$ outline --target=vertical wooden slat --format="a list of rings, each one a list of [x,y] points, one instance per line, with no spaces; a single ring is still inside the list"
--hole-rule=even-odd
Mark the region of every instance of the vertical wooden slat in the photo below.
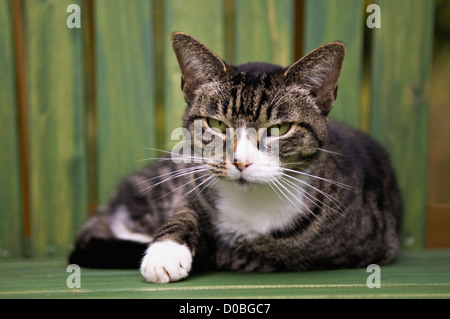
[[[10,257],[20,257],[22,248],[22,220],[21,216],[22,210],[20,188],[19,153],[19,143],[17,121],[17,113],[16,90],[14,68],[14,59],[12,18],[11,1],[0,1],[0,69],[2,73],[0,77],[0,148],[2,151],[0,153],[0,190],[0,260]]]
[[[390,152],[398,177],[399,182],[404,198],[404,206],[405,214],[403,226],[403,244],[408,247],[421,248],[425,243],[425,222],[427,183],[428,109],[430,94],[430,78],[434,8],[434,1],[424,0],[405,0],[387,1],[381,0],[377,2],[381,9],[381,28],[374,31],[373,40],[372,63],[371,112],[371,132]]]
[[[323,44],[334,41],[342,41],[346,47],[346,56],[339,82],[338,98],[330,114],[330,117],[343,121],[355,127],[359,127],[360,121],[360,91],[361,87],[363,38],[363,16],[364,10],[363,5],[364,1],[346,0],[335,0],[331,1],[323,0],[305,0],[305,22],[304,49],[306,53]]]
[[[223,57],[226,62],[232,63],[234,62],[234,58],[236,26],[235,20],[236,16],[235,14],[236,8],[235,0],[224,0],[224,13],[223,11],[224,19],[224,35],[225,53]]]
[[[429,130],[428,165],[427,200],[427,204],[426,248],[435,248],[450,247],[450,144],[448,141],[450,134],[450,91],[448,90],[450,81],[450,47],[440,47],[439,37],[434,39],[439,42],[434,45],[431,87],[431,96],[429,110],[429,123],[431,123]],[[436,5],[435,28],[438,30],[446,18],[445,10],[441,8],[450,7],[450,2],[440,1]]]
[[[81,29],[67,29],[66,20],[69,14],[65,10],[70,3],[80,4],[79,0],[58,0],[38,1],[24,1],[26,32],[29,109],[31,201],[31,235],[33,256],[65,255],[77,229],[85,218],[87,210],[86,203],[84,122],[82,44]]]
[[[94,9],[93,0],[82,0],[82,26],[83,30],[84,62],[85,117],[86,125],[86,139],[87,183],[87,195],[89,216],[93,216],[96,212],[99,204],[98,197],[97,139],[96,97],[95,54],[94,29]]]
[[[294,60],[298,60],[303,56],[304,46],[304,38],[305,34],[304,30],[305,26],[304,20],[305,16],[305,0],[294,0],[294,13],[295,11],[294,18]]]
[[[145,0],[130,1],[112,0],[99,0],[94,2],[95,18],[96,66],[96,84],[97,92],[96,96],[98,140],[97,144],[99,201],[104,202],[110,195],[124,175],[146,163],[139,160],[151,157],[151,152],[145,147],[154,147],[156,141],[154,113],[155,102],[154,97],[152,11],[152,2]]]
[[[13,26],[15,64],[17,107],[18,123],[19,129],[18,136],[19,142],[20,182],[21,186],[20,190],[22,199],[22,208],[23,256],[27,257],[31,256],[31,216],[30,193],[30,167],[29,163],[30,159],[29,148],[28,96],[28,84],[25,43],[25,33],[23,1],[12,1],[11,5],[13,17]]]
[[[154,76],[155,80],[154,84],[155,96],[155,114],[156,136],[156,145],[151,146],[154,148],[162,149],[164,141],[164,132],[165,128],[164,99],[165,84],[164,77],[165,72],[163,60],[164,56],[165,28],[164,23],[164,7],[165,0],[153,0],[153,32],[154,37],[153,42],[154,48],[153,52],[154,68]]]
[[[257,61],[266,62],[287,66],[293,62],[293,55],[294,41],[293,37],[294,17],[294,4],[292,0],[236,0],[236,29],[235,55],[234,62],[238,64]]]
[[[178,64],[172,50],[170,36],[175,31],[179,31],[187,33],[195,37],[206,45],[218,55],[223,58],[225,53],[224,42],[224,6],[222,0],[217,0],[213,1],[207,0],[169,0],[164,1],[165,9],[164,55],[163,56],[165,84],[165,97],[164,101],[165,113],[165,141],[162,146],[167,149],[171,149],[171,134],[174,128],[182,126],[181,119],[186,105],[181,90],[181,76]]]

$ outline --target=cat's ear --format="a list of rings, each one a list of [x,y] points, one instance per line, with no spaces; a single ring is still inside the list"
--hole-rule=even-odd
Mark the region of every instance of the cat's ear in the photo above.
[[[192,99],[194,91],[201,85],[205,83],[222,79],[226,73],[229,66],[212,52],[212,51],[199,41],[186,33],[178,32],[174,32],[171,37],[173,49],[180,67],[182,80],[181,83],[182,88],[185,98],[188,102]]]
[[[340,42],[333,42],[324,45],[312,51],[306,55],[287,69],[284,75],[288,84],[298,84],[309,90],[310,95],[323,115],[327,115],[330,111],[337,96],[338,80],[345,55],[345,46]]]

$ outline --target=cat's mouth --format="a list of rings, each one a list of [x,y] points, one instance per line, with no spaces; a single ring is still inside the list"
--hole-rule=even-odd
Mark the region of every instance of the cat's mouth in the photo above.
[[[259,185],[269,184],[273,181],[271,180],[270,180],[248,179],[242,176],[238,178],[231,178],[225,177],[224,179],[228,182],[240,188],[245,189],[251,188],[251,187]]]
[[[239,186],[245,187],[250,186],[248,185],[252,183],[248,181],[242,177],[239,178],[239,179],[235,181]]]
[[[264,184],[264,183],[253,181],[246,180],[245,178],[234,179],[226,178],[226,177],[221,179],[225,181],[225,183],[226,183],[237,189],[242,191],[246,191],[255,187],[258,185]]]

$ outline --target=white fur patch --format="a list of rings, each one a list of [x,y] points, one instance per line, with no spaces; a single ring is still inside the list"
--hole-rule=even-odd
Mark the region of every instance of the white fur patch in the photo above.
[[[171,240],[167,240],[151,244],[147,250],[146,254],[142,261],[140,269],[143,276],[147,282],[158,283],[166,283],[180,280],[188,276],[192,263],[192,256],[188,248],[184,245],[179,244]]]
[[[265,234],[273,231],[287,229],[300,213],[306,208],[302,181],[300,175],[292,180],[283,176],[283,171],[275,154],[269,154],[258,149],[243,135],[239,140],[236,148],[235,157],[236,161],[251,164],[239,169],[233,165],[229,167],[227,178],[232,181],[219,180],[214,186],[219,197],[216,202],[218,210],[216,225],[221,236],[227,240],[232,241],[238,237],[253,238],[259,234]],[[241,179],[252,184],[248,187],[240,187],[233,181]]]
[[[142,233],[134,232],[129,229],[128,225],[132,222],[129,217],[129,213],[127,209],[124,205],[120,205],[117,209],[112,215],[112,218],[110,224],[110,228],[114,236],[119,239],[133,241],[143,243],[149,243],[153,241],[152,237],[146,234]]]
[[[295,201],[281,200],[280,198],[270,186],[265,184],[255,185],[248,189],[244,189],[224,180],[216,184],[218,190],[219,198],[217,202],[218,214],[217,226],[220,234],[228,240],[233,241],[235,237],[242,236],[245,238],[252,238],[260,234],[268,233],[275,230],[279,230],[287,228],[295,219],[295,218],[302,210],[303,197],[299,195]]]

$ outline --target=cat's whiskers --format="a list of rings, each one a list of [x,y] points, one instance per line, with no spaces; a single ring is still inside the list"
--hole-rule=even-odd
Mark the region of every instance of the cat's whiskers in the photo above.
[[[135,185],[139,185],[159,178],[173,174],[176,174],[185,172],[197,169],[198,168],[204,166],[203,164],[202,166],[198,166],[190,167],[183,168],[172,171],[162,174],[156,176],[148,179],[146,179],[136,183]]]
[[[145,149],[156,151],[171,155],[169,158],[169,156],[163,157],[157,157],[145,158],[138,161],[155,160],[167,161],[174,160],[178,160],[182,161],[186,159],[191,161],[187,162],[189,163],[199,163],[197,164],[204,163],[216,163],[221,164],[226,163],[222,160],[220,160],[209,157],[207,157],[199,155],[189,155],[181,154],[165,150],[153,148],[145,147]]]
[[[303,171],[287,168],[284,166],[303,163],[298,163],[284,163],[280,164],[281,172],[281,177],[267,182],[273,191],[285,206],[289,204],[296,206],[300,205],[312,215],[316,215],[303,200],[304,199],[316,206],[324,206],[337,213],[342,214],[344,205],[338,200],[332,196],[307,182],[303,179],[295,177],[288,173],[293,173],[305,176],[309,178],[320,180],[352,191],[356,191],[356,189],[348,185],[332,180],[311,174]],[[142,194],[146,193],[159,185],[174,179],[189,175],[192,175],[209,171],[208,173],[199,176],[161,196],[158,199],[170,194],[187,185],[206,177],[206,179],[196,184],[194,188],[181,195],[176,202],[182,200],[194,191],[201,188],[195,198],[206,189],[211,187],[221,178],[216,174],[212,173],[205,164],[196,166],[178,169],[137,183],[138,184],[150,181],[164,177],[164,179],[143,189]],[[199,160],[203,163],[207,162],[214,163],[214,160],[174,153],[169,151],[152,148],[147,149],[171,155],[170,157],[159,157],[144,159],[147,160],[155,159],[164,161],[171,160],[174,155],[178,158],[187,158],[193,160]],[[310,188],[316,191],[332,202],[337,207],[335,209],[309,193],[305,188]],[[320,151],[338,155],[343,155],[338,153],[319,148],[316,148]],[[299,183],[306,187],[299,186]]]
[[[175,201],[172,205],[173,207],[185,198],[194,191],[204,184],[209,181],[214,180],[214,178],[218,179],[219,178],[212,174],[205,174],[193,180],[197,180],[206,176],[208,176],[207,178],[198,184],[193,188],[190,190],[186,192]],[[184,184],[168,193],[167,193],[160,197],[161,198],[192,182],[192,181],[185,184]],[[199,194],[210,184],[209,182],[205,187],[200,190]],[[199,195],[197,193],[197,195],[194,199]]]
[[[289,185],[293,188],[294,188],[309,201],[314,205],[318,207],[320,207],[320,205],[324,206],[328,208],[334,212],[338,214],[343,215],[344,212],[342,207],[336,205],[337,210],[327,204],[319,199],[315,197],[306,191],[305,189],[284,177],[282,177],[281,180]]]
[[[157,198],[154,200],[158,200],[182,188],[187,185],[200,179],[204,177],[208,176],[208,180],[211,176],[214,176],[209,173],[208,174],[204,174],[193,179],[177,187]],[[199,187],[199,186],[203,184],[204,181],[192,188],[190,191],[192,191]],[[183,195],[177,200],[180,200],[184,198]]]
[[[287,185],[283,184],[283,179],[281,179],[276,182],[276,183],[286,190],[286,192],[292,196],[292,199],[283,192],[284,196],[295,206],[297,204],[304,208],[305,209],[311,214],[314,216],[316,216],[315,215],[310,208],[306,205],[302,199],[303,196],[297,196],[300,195],[304,195],[302,194],[296,194],[292,193],[292,191],[288,189]],[[295,204],[294,202],[293,200],[295,200]]]
[[[193,161],[191,162],[204,162],[212,159],[206,158],[205,158],[201,156],[189,155],[181,154],[165,150],[153,148],[145,147],[145,149],[156,151],[167,154],[172,155],[169,157],[162,157],[148,158],[140,160],[140,161],[151,160],[157,160],[155,159],[162,160],[173,160],[178,159],[176,160],[183,159],[188,159]]]
[[[337,152],[321,148],[317,147],[316,148],[317,150],[327,153],[340,156],[345,156],[344,154]]]
[[[281,193],[281,191],[277,185],[276,185],[275,181],[272,181],[269,183],[268,184],[270,187],[278,197],[285,207],[287,207],[286,203],[285,202],[278,192],[275,190],[278,189]],[[275,189],[274,187],[275,185]]]
[[[172,161],[175,159],[171,157],[148,157],[150,158],[146,158],[139,160],[138,161],[138,162],[149,161],[157,160],[158,161]],[[186,157],[185,158],[193,159],[195,158]],[[181,155],[180,158],[182,157]]]
[[[162,174],[157,176],[138,183],[148,182],[155,179],[169,175],[171,175],[170,176],[156,183],[144,188],[145,189],[141,190],[141,195],[144,195],[151,190],[157,186],[161,184],[174,179],[177,178],[188,175],[192,175],[198,173],[199,173],[210,170],[204,165],[200,165],[202,166],[196,166],[177,170],[169,172],[169,173]]]
[[[286,173],[282,173],[282,175],[288,178],[292,179],[301,183],[315,190],[324,196],[328,199],[342,211],[344,210],[342,208],[346,206],[336,198],[321,190],[316,187],[315,187],[303,180],[295,177]]]
[[[207,178],[211,181],[205,185],[198,193],[194,198],[193,201],[195,201],[200,194],[207,188],[211,189],[216,183],[220,178],[220,177],[215,174],[210,175],[216,178],[209,179],[211,178]]]
[[[287,191],[286,187],[278,180],[277,180],[273,182],[277,187],[277,188],[281,193],[284,197],[284,198],[288,200],[291,205],[296,206],[296,203],[293,202],[292,198],[291,198],[284,192]],[[293,196],[294,198],[296,197],[294,196]],[[284,189],[285,191],[282,190]]]
[[[356,192],[357,190],[356,188],[333,180],[322,177],[304,172],[302,171],[286,168],[283,168],[284,171],[286,171],[302,175],[304,175],[308,177],[324,181],[331,184],[338,186],[350,191]]]

